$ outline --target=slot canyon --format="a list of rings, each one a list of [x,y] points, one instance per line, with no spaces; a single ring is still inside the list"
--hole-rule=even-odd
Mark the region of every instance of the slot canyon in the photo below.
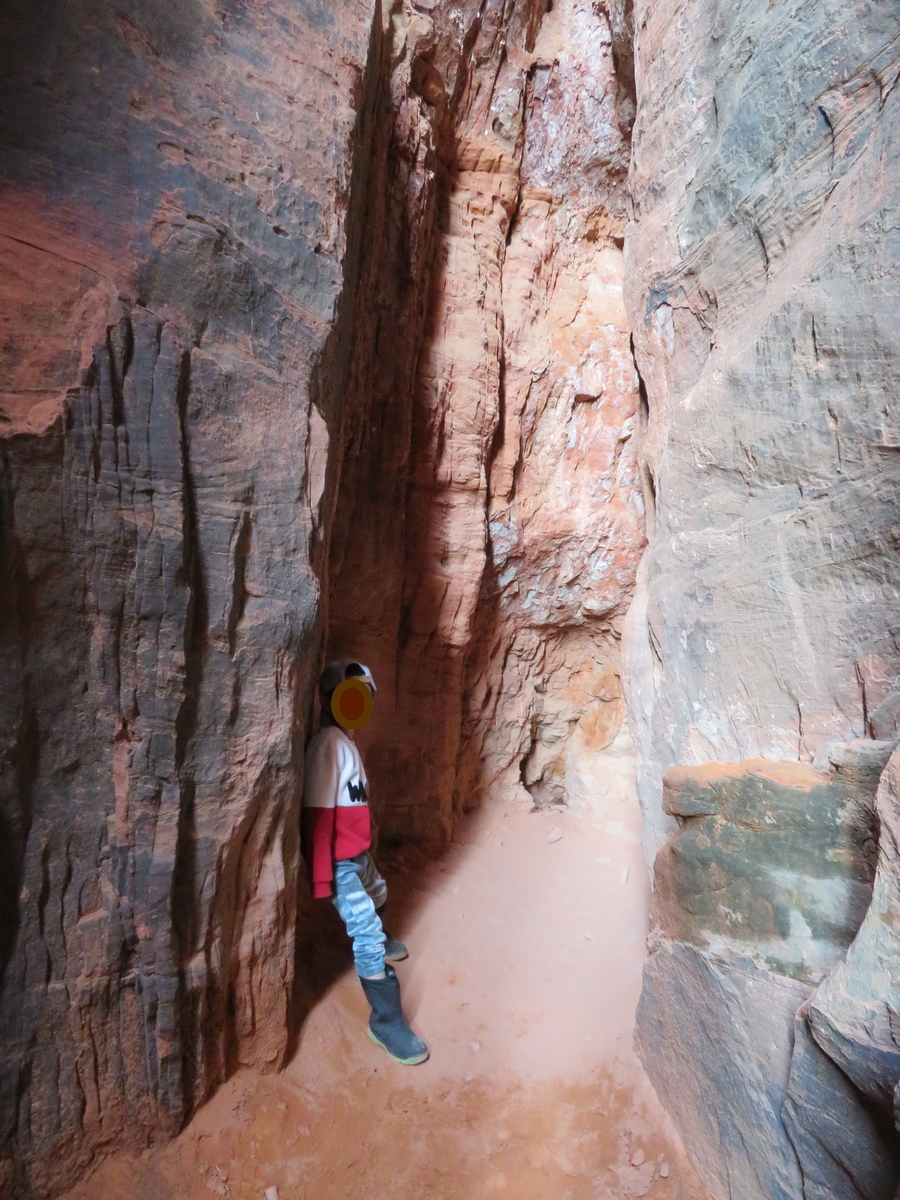
[[[0,1199],[21,1200],[899,1200],[900,1190],[900,81],[900,9],[887,0],[6,0],[0,21]],[[365,1036],[368,1010],[338,913],[311,893],[300,820],[306,746],[319,721],[318,678],[327,660],[350,656],[369,666],[378,685],[373,718],[355,737],[368,770],[377,859],[389,883],[387,921],[411,952],[398,967],[405,1009],[432,1056],[415,1068],[394,1062]]]

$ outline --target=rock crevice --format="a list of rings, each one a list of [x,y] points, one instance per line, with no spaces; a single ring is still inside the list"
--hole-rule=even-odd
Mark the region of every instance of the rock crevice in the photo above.
[[[0,882],[0,1186],[17,1196],[52,1195],[108,1151],[169,1137],[238,1065],[277,1068],[288,1046],[301,864],[296,810],[316,677],[324,655],[358,655],[380,685],[378,741],[362,733],[382,846],[441,854],[462,817],[486,796],[540,808],[630,795],[635,753],[656,908],[638,1029],[642,1056],[715,1197],[889,1200],[896,1183],[895,806],[898,719],[896,309],[897,32],[887,5],[700,0],[409,0],[159,6],[12,2],[1,15],[0,186],[0,567],[0,842],[7,868]]]
[[[388,739],[367,748],[382,781],[384,837],[441,844],[456,818],[489,790],[559,804],[579,792],[579,772],[597,775],[595,756],[616,741],[624,710],[618,671],[618,639],[644,534],[632,435],[638,396],[622,300],[622,237],[631,104],[614,62],[613,33],[623,22],[605,8],[568,2],[545,12],[545,5],[461,9],[451,21],[441,7],[392,21],[392,121],[375,195],[395,199],[383,215],[386,255],[415,265],[403,289],[377,258],[356,319],[358,380],[369,422],[346,452],[351,463],[332,550],[330,638],[334,652],[359,644],[388,684],[384,699],[395,715]]]
[[[300,864],[296,809],[315,678],[324,653],[356,653],[372,665],[379,683],[380,742],[366,747],[383,843],[444,848],[458,819],[489,791],[540,805],[577,801],[604,779],[600,758],[625,780],[631,771],[617,645],[643,535],[633,430],[638,395],[622,298],[624,190],[634,98],[627,49],[630,13],[583,0],[332,4],[242,6],[108,9],[90,0],[62,8],[14,6],[2,15],[6,62],[1,193],[5,337],[2,409],[3,659],[9,684],[0,703],[1,835],[12,869],[1,884],[4,1049],[0,1053],[0,1185],[21,1196],[55,1193],[110,1149],[139,1149],[171,1134],[237,1065],[277,1068],[287,1047]]]

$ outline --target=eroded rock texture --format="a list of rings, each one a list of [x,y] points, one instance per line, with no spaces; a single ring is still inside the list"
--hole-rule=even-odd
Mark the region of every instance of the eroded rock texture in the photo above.
[[[353,265],[348,203],[366,101],[363,86],[375,8],[369,3],[226,5],[109,5],[84,2],[5,6],[3,17],[2,303],[4,372],[2,468],[2,698],[0,702],[3,990],[0,1005],[0,1191],[41,1194],[64,1185],[99,1152],[177,1131],[188,1111],[239,1062],[277,1066],[285,1046],[298,876],[296,802],[308,697],[320,650],[319,581],[324,521],[334,488],[325,449],[341,423],[339,296]]]
[[[5,9],[2,213],[2,658],[0,954],[3,958],[0,1185],[22,1195],[52,1192],[107,1149],[168,1135],[238,1062],[276,1066],[285,1047],[299,866],[295,808],[313,684],[323,652],[360,654],[380,681],[377,742],[363,736],[384,840],[440,847],[483,794],[570,804],[631,774],[619,647],[648,515],[650,539],[627,629],[627,680],[650,853],[676,835],[657,860],[656,922],[641,1014],[641,1052],[716,1197],[888,1200],[896,1184],[895,761],[876,785],[898,731],[896,334],[896,149],[900,45],[890,5],[689,0],[636,4],[636,71],[631,67],[631,4],[577,0],[360,0],[123,6],[78,0]]]
[[[869,1101],[867,1090],[884,1089],[884,1071],[848,1073],[819,1032],[816,1015],[847,969],[842,959],[865,958],[866,968],[853,971],[858,995],[871,995],[872,1010],[883,1014],[891,999],[874,989],[871,972],[886,969],[886,953],[862,953],[854,939],[872,898],[879,819],[891,795],[886,772],[876,809],[875,790],[893,744],[860,740],[833,749],[830,769],[761,760],[675,769],[665,776],[664,810],[679,820],[680,832],[655,858],[654,929],[639,1013],[638,1048],[660,1093],[679,1123],[694,1161],[714,1196],[891,1200],[900,1174],[900,1156],[892,1125],[892,1086],[881,1098],[881,1113]],[[875,1048],[868,1043],[857,1052],[868,1065]],[[857,1029],[873,1025],[867,1014],[855,1016]]]
[[[81,1],[8,7],[3,14],[2,304],[3,698],[0,702],[3,852],[13,866],[0,883],[3,955],[0,1184],[22,1195],[52,1193],[104,1151],[168,1135],[237,1063],[277,1066],[286,1043],[299,861],[295,810],[312,689],[325,646],[370,661],[379,680],[378,744],[366,747],[385,838],[444,846],[458,816],[489,789],[542,803],[569,802],[599,786],[601,755],[613,776],[633,774],[619,671],[619,637],[644,536],[634,437],[638,397],[623,299],[624,185],[634,107],[627,9],[583,0],[432,0],[379,7],[373,0],[115,6]]]
[[[896,344],[900,259],[896,237],[899,47],[896,17],[882,4],[674,2],[635,5],[637,108],[630,182],[634,211],[626,234],[627,300],[646,397],[642,426],[642,466],[650,537],[627,630],[626,669],[649,856],[657,854],[656,927],[639,1019],[641,1053],[714,1197],[893,1198],[900,1160],[892,1106],[898,1066],[892,1030],[891,901],[896,875],[890,817],[896,768],[885,771],[874,818],[874,787],[897,735],[898,635]],[[870,905],[874,839],[881,832],[876,900]]]
[[[900,1015],[900,942],[897,935],[900,912],[900,864],[898,857],[900,826],[900,751],[895,751],[882,777],[878,793],[878,813],[881,833],[878,866],[871,905],[845,960],[836,967],[816,993],[809,1010],[809,1022],[814,1038],[886,1123],[897,1122],[898,1087],[900,1083],[900,1049],[897,1032]]]
[[[622,297],[624,186],[632,111],[623,13],[583,1],[512,3],[407,5],[392,16],[391,125],[374,157],[385,175],[369,225],[387,257],[374,259],[359,294],[354,384],[370,416],[348,448],[347,482],[332,550],[331,645],[336,653],[357,645],[380,679],[380,702],[392,712],[391,730],[368,748],[385,837],[441,844],[455,817],[486,794],[531,796],[539,804],[570,801],[599,783],[598,754],[628,755],[619,667],[619,634],[644,536],[633,439],[638,396]]]
[[[628,239],[629,293],[637,360],[648,393],[644,459],[654,529],[634,621],[631,705],[649,815],[659,814],[660,778],[672,765],[762,757],[825,761],[828,743],[851,736],[887,737],[896,725],[898,563],[896,535],[900,438],[896,405],[898,250],[896,238],[897,180],[887,165],[895,158],[900,94],[893,88],[900,66],[895,14],[881,3],[744,3],[726,6],[707,0],[638,5],[636,45],[639,101],[631,179],[634,216]]]
[[[657,936],[715,949],[745,944],[774,972],[809,982],[819,982],[855,936],[869,905],[874,880],[877,830],[874,795],[886,754],[863,774],[840,765],[830,771],[817,771],[807,765],[754,760],[737,765],[710,764],[703,768],[675,768],[664,780],[664,808],[680,821],[680,833],[661,850],[655,861]]]

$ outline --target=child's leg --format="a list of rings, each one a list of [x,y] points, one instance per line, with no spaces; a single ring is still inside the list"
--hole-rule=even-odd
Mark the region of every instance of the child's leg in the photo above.
[[[376,913],[384,926],[384,910],[387,898],[387,885],[377,868],[370,854],[366,852],[364,856],[366,860],[361,877],[363,886],[375,905]],[[409,955],[406,945],[393,936],[388,930],[384,928],[385,940],[384,957],[387,962],[397,962],[405,960]]]
[[[380,910],[384,908],[387,898],[387,884],[379,872],[370,853],[366,852],[361,858],[365,859],[361,874],[362,885],[372,901],[376,910]]]
[[[371,979],[383,974],[385,937],[381,921],[375,910],[375,904],[363,885],[362,876],[367,856],[361,855],[354,859],[340,860],[334,864],[335,893],[334,902],[352,940],[354,960],[357,972],[361,978]]]
[[[398,1062],[411,1065],[425,1061],[429,1054],[427,1046],[409,1027],[402,1012],[399,982],[393,967],[385,965],[385,934],[372,897],[364,885],[364,875],[371,860],[366,853],[334,864],[335,893],[334,902],[353,941],[354,960],[364,993],[372,1009],[369,1021],[369,1035]],[[376,895],[386,896],[386,888],[373,864],[368,868],[381,883],[381,890],[370,873],[368,880]]]

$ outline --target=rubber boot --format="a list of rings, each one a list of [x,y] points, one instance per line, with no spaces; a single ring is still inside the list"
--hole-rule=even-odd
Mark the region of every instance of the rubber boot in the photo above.
[[[391,935],[383,925],[385,937],[384,957],[386,962],[397,962],[405,960],[409,955],[408,949],[406,945]],[[383,922],[383,915],[385,908],[383,904],[380,908],[376,909],[376,913]]]
[[[425,1061],[429,1056],[428,1048],[409,1027],[402,1013],[399,982],[393,968],[386,964],[384,979],[359,979],[372,1011],[369,1023],[369,1036],[395,1060],[406,1065],[414,1065]]]

